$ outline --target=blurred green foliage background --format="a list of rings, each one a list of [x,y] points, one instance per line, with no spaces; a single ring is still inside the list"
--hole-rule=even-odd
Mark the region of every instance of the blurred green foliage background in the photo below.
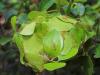
[[[17,25],[19,28],[21,24],[27,20],[27,15],[30,11],[35,10],[39,10],[38,7],[40,0],[0,0],[0,75],[24,75],[22,74],[27,75],[35,75],[35,72],[30,68],[26,67],[20,63],[19,58],[19,53],[18,49],[14,43],[12,43],[12,30],[10,22],[12,16],[16,15],[18,16]],[[67,63],[68,63],[67,67],[65,67],[62,69],[57,70],[52,72],[43,72],[43,75],[84,75],[84,70],[83,72],[81,64],[82,66],[84,58],[85,57],[79,57],[77,56],[73,59],[68,61]],[[92,39],[92,42],[90,38],[89,43],[89,45],[87,41],[86,47],[90,46],[91,45],[92,50],[96,48],[96,49],[100,49],[100,48],[97,47],[91,44],[95,44],[100,43],[100,26],[99,24],[99,27],[95,28],[96,29],[98,33],[97,32],[97,37],[94,38],[95,40]],[[98,59],[91,58],[93,59],[94,67],[94,75],[100,75],[100,61],[99,57]],[[86,2],[90,5],[94,5],[93,4],[97,3],[97,0],[89,0]],[[89,49],[90,54],[94,54],[93,53],[90,48],[90,51]],[[99,5],[100,6],[100,1],[98,0],[98,5],[95,6],[95,7]],[[98,20],[96,25],[100,23],[100,20]],[[100,9],[99,9],[100,7],[96,9],[99,10],[99,14],[100,13]],[[52,10],[55,6],[51,8]],[[79,54],[78,54],[79,56],[81,55]],[[81,60],[82,58],[83,60]]]

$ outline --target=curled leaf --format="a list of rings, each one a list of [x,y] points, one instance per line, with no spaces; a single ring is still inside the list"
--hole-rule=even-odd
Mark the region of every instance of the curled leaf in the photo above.
[[[48,32],[46,36],[45,36],[43,40],[44,50],[48,55],[48,56],[52,56],[56,57],[58,54],[59,56],[59,54],[61,51],[63,47],[63,39],[59,32],[55,30],[51,30],[53,31]]]
[[[34,32],[36,24],[37,23],[33,22],[29,24],[28,24],[24,27],[20,33],[22,35],[32,35]]]

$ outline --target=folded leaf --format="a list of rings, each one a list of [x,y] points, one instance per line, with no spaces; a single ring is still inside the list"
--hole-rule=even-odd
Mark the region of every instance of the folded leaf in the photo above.
[[[20,61],[23,65],[25,63],[24,58],[24,54],[25,56],[24,51],[23,40],[22,36],[16,33],[16,35],[15,33],[13,39],[19,49],[20,55]]]
[[[13,31],[16,31],[16,27],[17,17],[15,16],[14,15],[11,19],[11,23]]]
[[[28,37],[23,36],[23,42],[25,57],[24,55],[26,62],[27,60],[27,65],[31,67],[35,70],[38,71],[38,70],[41,71],[44,69],[43,66],[43,65],[46,61],[47,60],[43,57],[45,56],[41,54],[43,54],[42,48],[43,50],[42,40],[38,38],[36,34],[33,35]]]
[[[44,37],[43,42],[44,51],[48,54],[48,56],[52,57],[56,57],[58,54],[59,56],[59,54],[61,51],[63,47],[63,40],[62,36],[61,36],[59,31],[53,30],[49,32],[48,32],[46,36]]]
[[[36,24],[37,23],[33,22],[32,23],[25,25],[25,26],[20,33],[22,35],[32,35],[34,32]]]

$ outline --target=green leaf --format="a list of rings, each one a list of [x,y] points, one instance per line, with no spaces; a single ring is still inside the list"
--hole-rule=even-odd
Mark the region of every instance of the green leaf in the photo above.
[[[66,23],[66,22],[61,20],[61,19],[58,18],[58,16],[51,18],[50,19],[48,22],[48,26],[49,30],[54,30],[54,29],[58,31],[68,31],[74,27],[73,24],[70,23],[70,21]]]
[[[31,11],[28,15],[28,19],[32,20],[36,17],[37,17],[39,12],[35,11]]]
[[[5,7],[4,3],[0,2],[0,12],[3,12]]]
[[[43,12],[35,11],[31,11],[28,15],[28,19],[33,21],[34,20],[35,20],[40,17],[43,16],[41,17],[46,17],[47,13],[46,15],[46,12],[42,11]]]
[[[61,6],[69,4],[68,3],[68,1],[66,0],[55,0],[56,4]]]
[[[61,60],[65,60],[70,58],[74,56],[78,53],[78,50],[81,44],[84,40],[85,39],[85,35],[84,30],[83,30],[80,28],[75,28],[71,29],[68,33],[67,31],[65,34],[63,34],[65,40],[64,41],[64,47],[62,53],[61,51],[61,55],[58,56],[58,59]],[[77,35],[77,33],[78,33],[78,34]]]
[[[88,30],[85,40],[86,41],[96,35],[96,32],[94,31],[89,32]]]
[[[84,3],[88,1],[86,0],[74,0],[74,2],[78,3],[79,2],[80,3]]]
[[[37,72],[40,71],[38,72],[42,72],[44,69],[43,64],[44,66],[45,61],[42,55],[36,53],[28,52],[27,52],[25,56],[26,57],[26,61],[28,61],[27,65],[26,66],[28,65],[29,66]]]
[[[18,11],[17,10],[12,8],[13,9],[7,10],[6,9],[4,13],[6,20],[7,22],[12,16],[17,15]]]
[[[47,70],[52,71],[63,67],[67,64],[60,62],[53,62],[45,64],[44,63],[44,68]]]
[[[83,42],[84,42],[86,34],[85,30],[82,28],[78,28],[77,25],[75,29],[74,27],[70,32],[71,33],[69,33],[72,38],[73,36],[73,39],[78,46]]]
[[[51,30],[53,31],[48,32],[46,36],[44,36],[43,42],[44,50],[47,54],[47,55],[51,57],[55,57],[60,54],[61,51],[63,47],[63,39],[61,35],[59,34],[61,33],[55,30]]]
[[[11,37],[7,37],[3,36],[1,37],[0,38],[0,45],[4,45],[8,43],[10,40],[11,42]]]
[[[84,56],[82,63],[83,63],[83,67],[85,75],[93,75],[93,69],[94,71],[93,67],[93,63],[92,60],[90,56]]]
[[[96,47],[95,52],[95,56],[94,57],[96,58],[100,58],[100,45],[99,43]]]
[[[37,23],[34,22],[30,23],[26,25],[25,26],[20,33],[22,35],[32,35],[34,32],[36,24]]]
[[[15,33],[13,37],[13,40],[16,44],[19,49],[20,55],[20,61],[23,65],[25,63],[24,60],[24,51],[23,40],[22,36],[16,33]]]
[[[54,3],[54,0],[41,0],[41,1],[39,5],[40,10],[45,11],[49,9]]]
[[[92,18],[89,17],[91,16],[85,16],[80,19],[81,22],[84,26],[84,28],[91,28],[95,23],[94,19]]]
[[[13,31],[16,31],[16,27],[17,17],[15,16],[14,15],[11,19],[11,23]]]
[[[23,24],[27,19],[27,14],[23,13],[22,13],[20,14],[19,14],[17,22],[19,23],[17,24]]]
[[[42,71],[44,69],[43,66],[44,62],[45,64],[46,59],[45,59],[43,54],[42,56],[43,53],[42,48],[43,50],[42,40],[37,37],[35,33],[34,35],[33,35],[29,37],[27,37],[23,36],[23,44],[24,48],[25,56],[26,61],[28,62],[27,65],[31,67],[37,71],[37,70]]]
[[[41,22],[40,24],[37,24],[35,32],[40,38],[43,38],[48,31],[49,28],[48,27],[47,22],[43,21],[45,22]]]
[[[100,7],[100,0],[99,0],[91,7],[94,9],[96,9]]]
[[[64,6],[69,4],[67,0],[55,0],[55,4],[56,3],[58,9],[59,9]]]
[[[24,36],[23,35],[23,39],[24,51],[28,52],[27,51],[31,53],[31,52],[34,53],[39,53],[43,47],[42,44],[42,40],[38,38],[39,37],[35,34],[33,35],[28,37]]]
[[[66,48],[66,53],[63,52],[62,54],[58,56],[58,60],[66,60],[71,58],[77,54],[78,52],[78,48],[73,48],[68,51]]]

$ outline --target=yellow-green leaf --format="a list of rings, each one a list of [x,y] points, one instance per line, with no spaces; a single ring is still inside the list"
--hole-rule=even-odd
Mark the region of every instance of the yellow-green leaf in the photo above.
[[[37,23],[33,22],[32,23],[25,25],[25,26],[20,33],[22,35],[32,35],[34,32],[36,24]]]
[[[33,35],[28,37],[23,36],[23,43],[25,55],[25,58],[28,63],[27,62],[28,66],[29,66],[33,68],[34,70],[39,71],[37,70],[42,71],[44,69],[43,66],[43,65],[45,62],[46,61],[42,54],[43,53],[42,48],[43,50],[42,40],[38,38],[36,34]]]
[[[24,51],[23,40],[22,36],[16,33],[17,34],[14,34],[13,40],[16,44],[19,49],[20,55],[20,61],[23,65],[25,63],[24,60]]]
[[[70,21],[67,23],[61,20],[56,17],[53,17],[52,19],[51,17],[48,23],[49,30],[55,30],[53,29],[60,31],[68,31],[74,27],[70,22]]]
[[[55,57],[60,54],[61,51],[63,47],[63,40],[62,36],[61,36],[59,31],[53,30],[49,32],[48,32],[46,36],[44,37],[43,42],[44,51],[49,55],[47,56],[51,56],[52,58],[52,56]]]
[[[78,50],[79,47],[78,47],[73,38],[75,37],[71,37],[71,36],[67,34],[65,35],[64,46],[63,51],[61,53],[58,57],[59,60],[65,60],[71,58],[77,54]]]
[[[45,64],[44,63],[44,68],[47,70],[51,71],[64,67],[66,64],[62,62],[53,62]]]
[[[13,31],[16,31],[16,27],[17,17],[15,16],[14,15],[11,19],[11,23]]]

